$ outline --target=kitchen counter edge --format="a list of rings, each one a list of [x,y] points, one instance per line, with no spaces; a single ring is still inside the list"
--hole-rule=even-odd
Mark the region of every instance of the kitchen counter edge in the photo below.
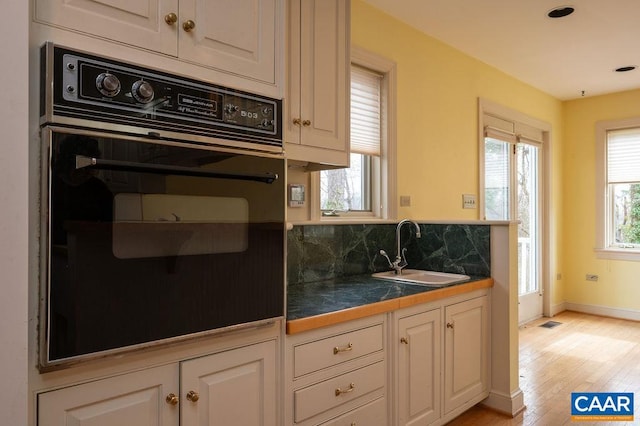
[[[290,335],[312,330],[353,320],[369,316],[392,311],[420,304],[434,301],[471,292],[477,290],[493,287],[494,282],[492,278],[485,278],[477,280],[471,281],[467,283],[400,297],[341,310],[287,321],[286,324],[286,333]]]

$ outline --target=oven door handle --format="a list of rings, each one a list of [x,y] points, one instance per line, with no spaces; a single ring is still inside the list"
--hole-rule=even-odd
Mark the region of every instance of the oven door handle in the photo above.
[[[80,155],[76,155],[76,169],[89,167],[93,169],[137,172],[161,174],[169,173],[177,175],[187,176],[206,177],[226,179],[245,180],[261,182],[270,184],[279,178],[278,174],[269,172],[262,174],[245,174],[222,172],[197,168],[156,164],[147,164],[132,162],[102,159]]]

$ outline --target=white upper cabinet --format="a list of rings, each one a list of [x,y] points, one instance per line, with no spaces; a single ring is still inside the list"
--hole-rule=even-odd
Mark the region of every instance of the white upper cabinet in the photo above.
[[[276,83],[276,15],[279,8],[275,0],[180,0],[179,45],[178,49],[181,59],[216,67],[221,66],[223,70],[272,84]]]
[[[290,159],[331,166],[348,167],[349,162],[350,28],[350,0],[293,0],[288,3],[288,28],[287,77],[284,125],[287,156]]]
[[[172,56],[184,61],[220,71],[234,81],[238,78],[246,80],[248,84],[236,88],[259,92],[279,98],[282,72],[281,57],[284,43],[282,27],[284,19],[284,0],[53,0],[35,0],[35,19],[39,22]],[[237,86],[220,81],[219,84]]]
[[[90,34],[112,40],[140,47],[165,54],[174,56],[178,54],[176,38],[178,31],[178,0],[35,0],[35,16],[38,21],[72,30]]]

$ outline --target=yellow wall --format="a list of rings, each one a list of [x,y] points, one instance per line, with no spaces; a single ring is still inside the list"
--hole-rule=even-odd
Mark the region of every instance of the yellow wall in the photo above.
[[[640,310],[640,262],[605,260],[597,259],[593,250],[595,246],[595,123],[604,120],[614,120],[640,116],[640,90],[607,95],[564,102],[564,129],[563,144],[564,156],[562,164],[564,176],[562,191],[564,198],[564,226],[561,238],[564,243],[564,294],[567,301],[572,303],[601,306],[612,308]],[[585,274],[599,274],[599,282],[585,281]]]
[[[478,219],[478,210],[462,210],[462,193],[478,194],[478,98],[482,97],[551,124],[554,132],[554,143],[559,146],[558,138],[561,116],[561,102],[554,98],[450,47],[417,31],[359,0],[353,0],[352,5],[352,44],[377,53],[397,62],[397,90],[398,112],[397,129],[398,151],[398,195],[411,195],[412,207],[399,207],[398,216],[419,219]]]
[[[550,124],[552,145],[551,196],[552,216],[549,221],[552,233],[550,271],[554,278],[561,262],[561,252],[555,249],[560,243],[556,229],[560,229],[562,205],[561,191],[562,102],[508,75],[406,25],[359,0],[352,0],[352,44],[363,48],[395,61],[397,65],[397,87],[398,195],[411,195],[411,207],[398,207],[398,219],[407,217],[420,220],[457,220],[478,219],[478,210],[462,209],[462,193],[478,194],[478,98],[486,99]],[[551,300],[553,306],[565,300],[561,285],[554,285]]]

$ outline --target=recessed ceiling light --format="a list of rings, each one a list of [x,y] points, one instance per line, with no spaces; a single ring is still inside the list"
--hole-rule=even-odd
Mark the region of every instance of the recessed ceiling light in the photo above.
[[[626,72],[631,71],[636,69],[636,66],[624,66],[615,69],[615,72]]]
[[[575,10],[573,7],[569,6],[562,6],[554,9],[548,12],[547,16],[551,18],[560,18],[565,17],[573,13]]]

